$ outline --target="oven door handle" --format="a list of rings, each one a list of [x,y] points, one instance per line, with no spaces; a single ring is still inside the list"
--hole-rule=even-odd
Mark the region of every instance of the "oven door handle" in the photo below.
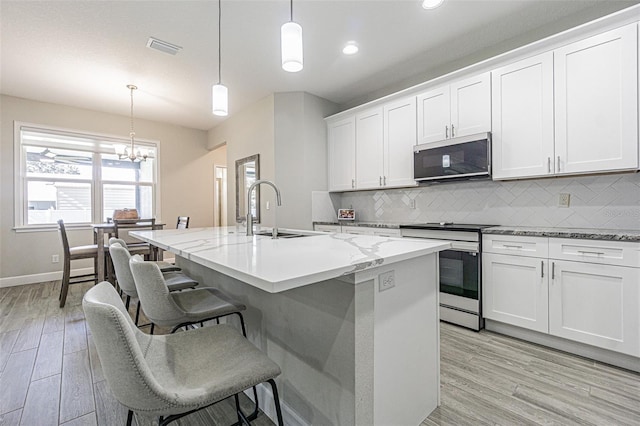
[[[451,250],[468,252],[473,253],[478,253],[479,251],[479,244],[476,242],[453,241],[452,241],[451,242]]]

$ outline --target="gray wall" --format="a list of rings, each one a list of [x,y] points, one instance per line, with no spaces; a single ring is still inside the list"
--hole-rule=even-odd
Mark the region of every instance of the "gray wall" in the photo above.
[[[342,207],[355,207],[358,221],[409,223],[451,221],[461,223],[493,224],[497,225],[615,229],[640,229],[640,173],[616,174],[537,179],[498,182],[488,181],[468,181],[457,183],[435,184],[425,187],[377,191],[352,192],[342,194],[339,203]],[[558,197],[560,193],[570,193],[570,208],[558,208]],[[411,200],[415,200],[415,208],[411,208]]]
[[[128,136],[129,128],[129,117],[116,115],[1,95],[0,103],[0,279],[28,275],[60,271],[63,263],[51,264],[51,254],[59,254],[62,260],[61,244],[57,230],[48,231],[16,233],[14,228],[14,121],[19,121],[97,133]],[[172,227],[177,215],[189,215],[191,219],[190,226],[213,226],[213,158],[215,154],[207,150],[207,132],[163,123],[135,119],[136,137],[160,141],[160,152],[159,173],[161,177],[160,210],[158,218]],[[70,231],[70,241],[72,245],[87,244],[93,242],[90,229]]]

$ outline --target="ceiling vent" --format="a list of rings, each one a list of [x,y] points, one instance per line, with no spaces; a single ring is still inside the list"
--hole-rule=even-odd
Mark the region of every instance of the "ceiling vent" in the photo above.
[[[173,55],[175,55],[183,48],[168,42],[157,39],[153,37],[149,37],[147,44],[147,47],[166,53]]]

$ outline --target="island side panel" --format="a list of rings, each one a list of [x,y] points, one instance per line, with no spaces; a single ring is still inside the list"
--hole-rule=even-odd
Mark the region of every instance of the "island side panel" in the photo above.
[[[375,323],[374,302],[375,298],[374,289],[375,279],[366,279],[357,283],[355,289],[355,399],[355,425],[374,425],[374,327]]]
[[[355,288],[353,275],[338,279],[333,279],[278,293],[267,293],[252,286],[183,258],[176,256],[177,264],[204,286],[212,286],[220,289],[248,307],[244,314],[249,340],[281,367],[282,373],[277,379],[286,424],[355,425]],[[268,394],[267,401],[261,407],[266,413],[271,414],[273,401]],[[236,322],[234,315],[229,322]],[[267,392],[271,389],[266,385]]]
[[[433,254],[378,268],[374,286],[375,306],[374,345],[374,425],[419,425],[439,404],[439,324],[438,301],[438,263],[436,254]],[[380,291],[381,280],[389,280],[389,274],[393,274],[394,287]]]

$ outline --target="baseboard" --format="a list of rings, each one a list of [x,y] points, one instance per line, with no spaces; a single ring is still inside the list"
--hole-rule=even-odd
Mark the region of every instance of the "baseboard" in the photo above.
[[[550,335],[499,322],[485,319],[485,329],[491,331],[552,348],[622,368],[636,372],[640,372],[640,359],[632,356],[612,351]]]
[[[264,414],[277,424],[277,418],[273,395],[271,389],[271,384],[263,383],[257,386],[257,390],[260,409],[264,412]],[[311,426],[311,424],[306,421],[283,400],[280,389],[279,390],[283,422],[288,426]],[[243,392],[253,401],[253,391],[251,388]]]
[[[17,286],[37,283],[50,281],[61,280],[62,278],[62,271],[56,271],[54,272],[26,275],[10,277],[0,278],[0,288]],[[77,275],[93,273],[93,267],[77,269],[71,270],[71,275]]]

